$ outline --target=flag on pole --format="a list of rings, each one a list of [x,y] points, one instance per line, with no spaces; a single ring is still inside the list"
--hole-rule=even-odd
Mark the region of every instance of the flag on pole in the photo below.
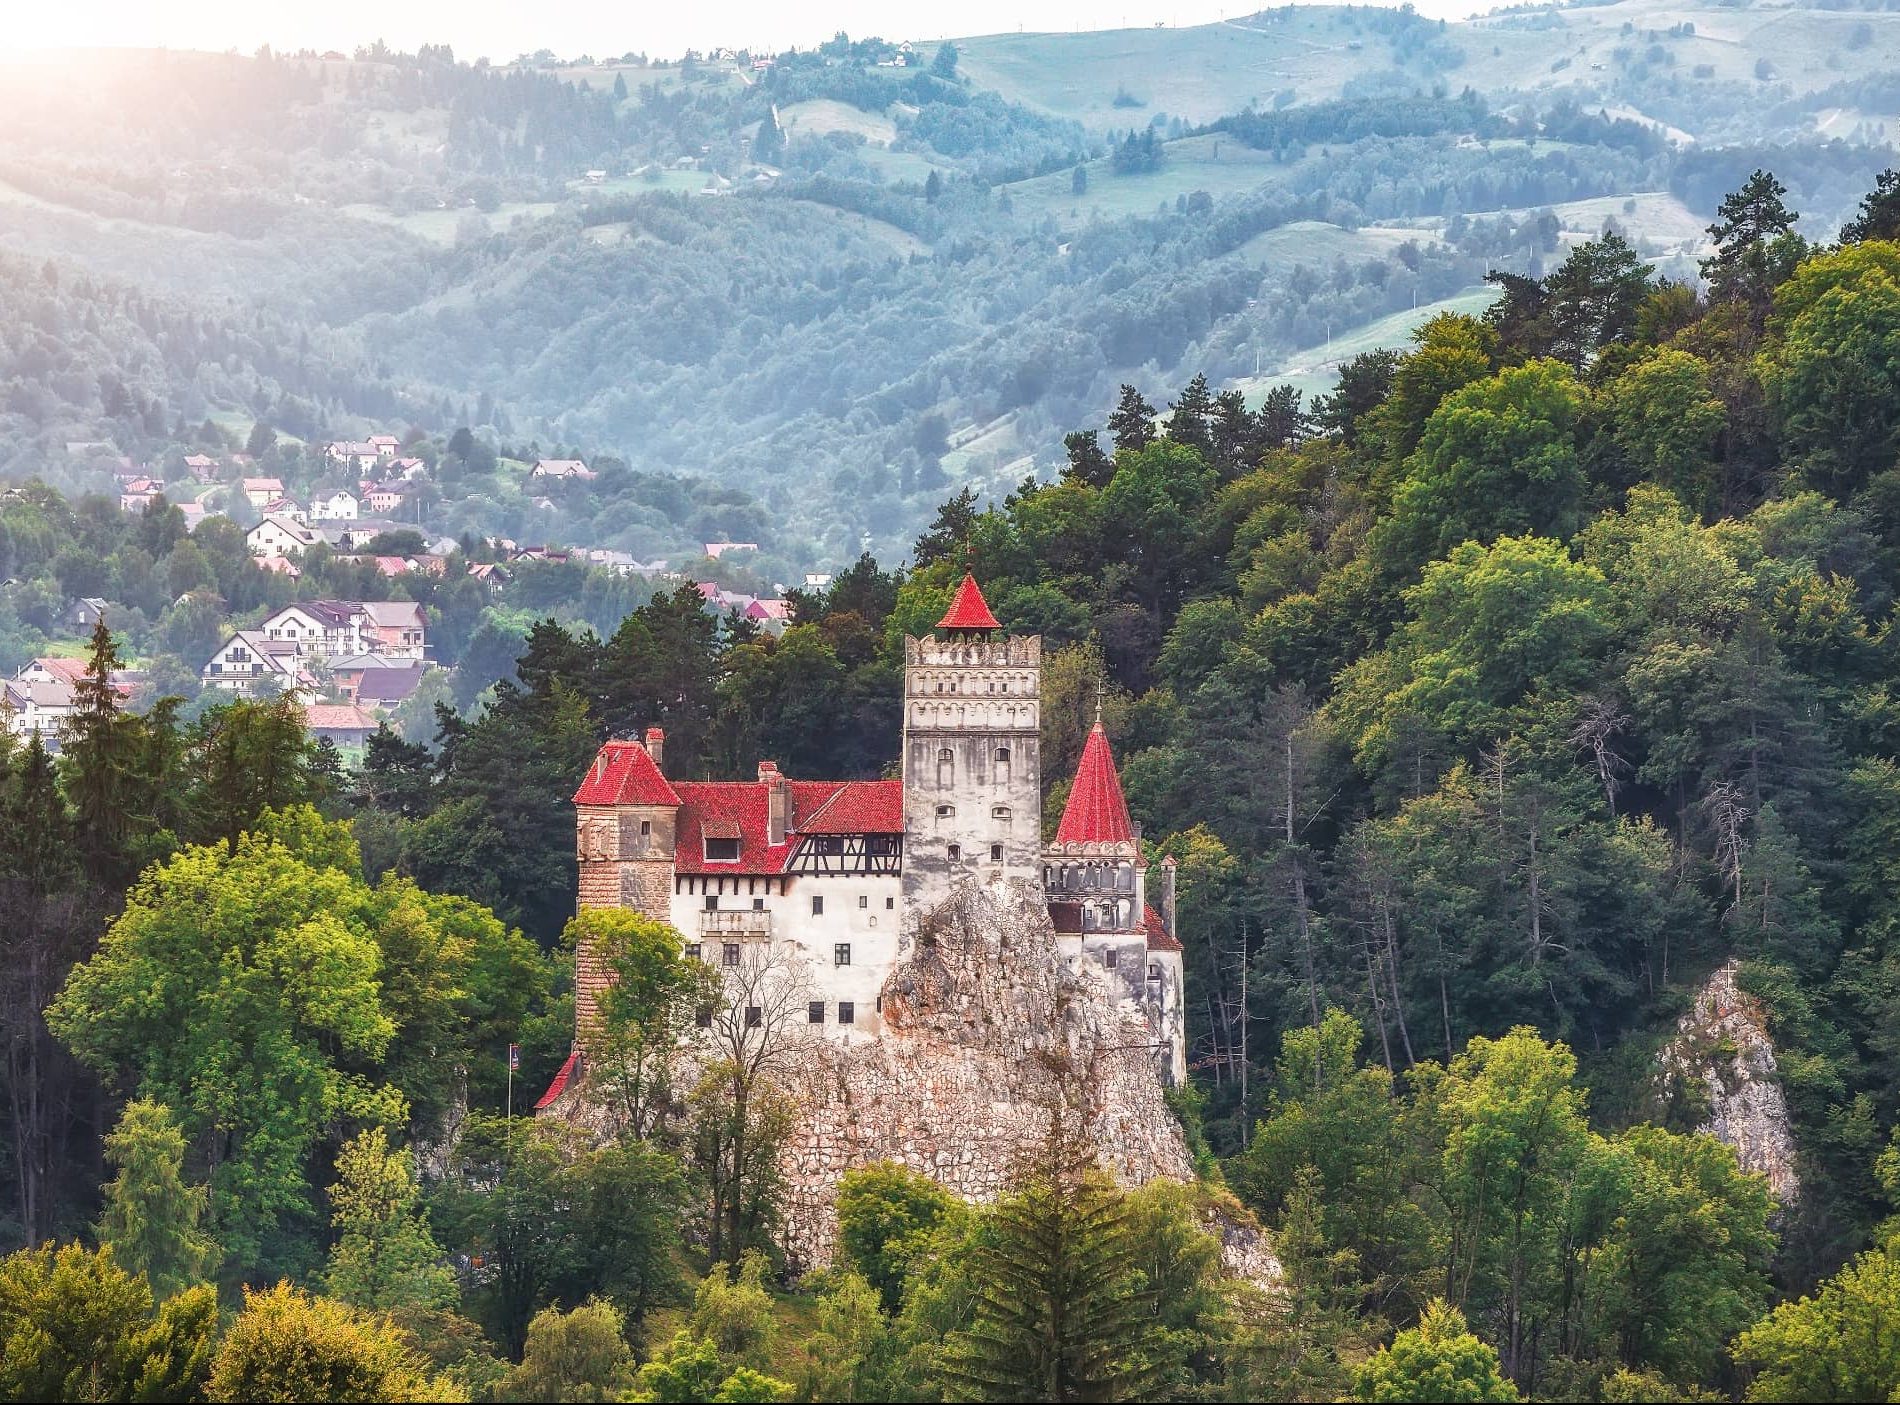
[[[507,1057],[508,1063],[509,1072],[517,1071],[520,1066],[520,1045],[511,1043],[508,1047]]]

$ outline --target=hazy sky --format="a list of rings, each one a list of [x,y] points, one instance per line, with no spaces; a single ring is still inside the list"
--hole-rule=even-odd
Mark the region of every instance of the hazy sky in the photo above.
[[[690,0],[682,5],[635,0],[615,4],[591,0],[191,0],[12,0],[0,25],[0,51],[107,44],[249,51],[266,42],[280,48],[348,49],[378,38],[404,50],[425,42],[451,42],[460,57],[504,60],[543,47],[565,56],[640,51],[659,58],[722,45],[768,49],[814,45],[841,28],[854,35],[925,38],[1019,30],[1064,30],[1213,22],[1260,8],[1246,0],[836,0]],[[1452,18],[1489,6],[1464,0],[1414,0],[1421,13]]]

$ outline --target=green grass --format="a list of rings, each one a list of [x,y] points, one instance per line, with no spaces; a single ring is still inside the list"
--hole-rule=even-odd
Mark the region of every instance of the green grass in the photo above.
[[[813,99],[781,107],[778,114],[781,126],[788,137],[803,135],[824,136],[836,131],[861,135],[869,144],[887,145],[896,138],[895,124],[888,116],[864,111],[841,101],[829,99]]]
[[[418,238],[443,247],[454,246],[461,221],[471,215],[479,215],[487,220],[491,228],[506,229],[517,216],[540,218],[561,207],[553,202],[514,202],[504,204],[491,212],[482,212],[472,207],[400,213],[366,203],[351,204],[338,207],[338,213],[351,217],[394,226]]]
[[[1205,191],[1216,198],[1245,193],[1283,175],[1288,168],[1271,163],[1264,155],[1229,138],[1202,136],[1166,143],[1164,164],[1154,172],[1116,176],[1106,159],[1088,162],[1088,191],[1079,197],[1073,194],[1072,169],[1005,185],[1018,218],[1036,221],[1052,216],[1063,229],[1077,229],[1092,219],[1151,214],[1162,203],[1173,204],[1179,196]]]
[[[1300,263],[1316,266],[1328,265],[1340,257],[1355,261],[1389,257],[1393,250],[1410,239],[1423,243],[1434,242],[1433,230],[1374,225],[1352,230],[1320,221],[1296,221],[1252,237],[1235,252],[1246,260],[1266,266],[1288,267]]]
[[[1256,407],[1273,386],[1291,383],[1309,398],[1332,392],[1339,365],[1357,355],[1377,349],[1409,347],[1413,331],[1436,314],[1453,313],[1476,315],[1488,307],[1498,294],[1495,289],[1482,285],[1439,301],[1400,311],[1335,336],[1329,344],[1304,350],[1275,369],[1256,377],[1236,378],[1226,388],[1239,388]]]

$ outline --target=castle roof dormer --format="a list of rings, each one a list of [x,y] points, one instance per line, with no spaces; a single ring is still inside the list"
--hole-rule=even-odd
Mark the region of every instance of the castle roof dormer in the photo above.
[[[1081,756],[1076,776],[1054,839],[1056,845],[1085,844],[1133,844],[1137,839],[1104,727],[1098,719],[1090,731]]]
[[[947,611],[937,625],[938,630],[953,631],[994,631],[1000,628],[972,574],[966,572]]]

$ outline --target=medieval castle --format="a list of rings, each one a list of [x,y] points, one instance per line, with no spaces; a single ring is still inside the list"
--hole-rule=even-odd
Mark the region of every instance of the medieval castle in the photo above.
[[[920,924],[963,884],[1027,884],[1045,900],[1058,951],[1071,968],[1094,962],[1148,1030],[1161,1074],[1176,1085],[1185,1079],[1182,949],[1174,934],[1174,862],[1164,859],[1159,905],[1150,905],[1140,832],[1131,821],[1106,735],[1098,719],[1088,738],[1054,839],[1043,842],[1039,753],[1041,642],[1038,636],[1005,637],[973,578],[966,575],[933,635],[906,639],[902,780],[796,781],[762,760],[754,782],[688,782],[666,777],[663,733],[604,744],[576,793],[580,907],[630,907],[683,933],[689,956],[737,968],[749,943],[791,948],[808,974],[808,1022],[843,1044],[881,1038],[884,981],[918,938]],[[585,948],[577,953],[576,1050],[581,1050],[607,974]],[[569,1082],[572,1059],[548,1097]]]

